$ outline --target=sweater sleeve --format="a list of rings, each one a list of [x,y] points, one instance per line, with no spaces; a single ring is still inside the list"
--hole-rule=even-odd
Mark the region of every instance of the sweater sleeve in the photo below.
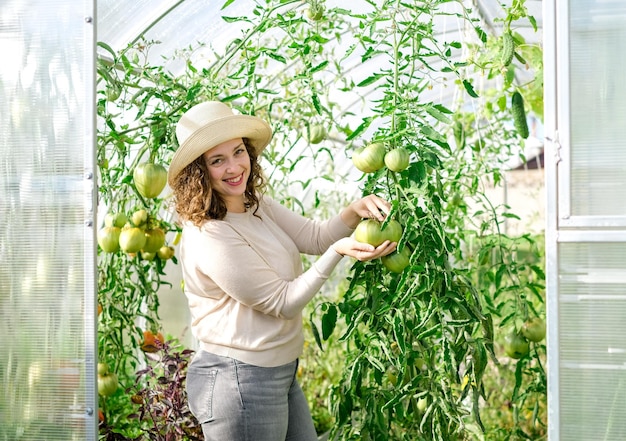
[[[291,210],[272,199],[265,197],[264,202],[268,204],[269,210],[275,222],[289,235],[296,245],[301,253],[313,255],[319,255],[323,253],[336,241],[351,234],[354,230],[342,222],[340,215],[335,216],[329,220],[321,221],[314,220],[303,216]]]
[[[332,248],[327,249],[308,270],[292,280],[285,280],[266,262],[262,255],[249,244],[232,228],[222,224],[219,228],[204,230],[195,230],[195,234],[188,235],[187,241],[191,246],[184,248],[185,263],[193,267],[186,272],[198,281],[194,285],[203,285],[202,280],[208,277],[222,292],[243,304],[266,314],[285,319],[292,319],[298,316],[306,305],[320,289],[342,257]]]

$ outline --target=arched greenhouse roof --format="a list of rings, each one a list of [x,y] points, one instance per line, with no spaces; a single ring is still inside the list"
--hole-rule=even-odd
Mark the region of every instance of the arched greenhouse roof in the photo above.
[[[142,40],[158,42],[150,53],[152,64],[170,63],[166,66],[175,75],[180,72],[182,65],[170,61],[179,50],[193,47],[194,57],[199,60],[205,58],[207,63],[221,54],[228,43],[239,37],[251,25],[242,21],[233,22],[227,18],[251,16],[258,2],[251,0],[215,1],[190,0],[98,0],[97,38],[118,52]],[[463,4],[484,31],[496,36],[501,35],[506,9],[515,7],[516,0],[461,0],[448,2],[444,7],[451,15],[438,19],[439,31],[447,41],[462,41],[476,37],[468,35],[473,32],[452,13],[460,11],[459,4]],[[533,29],[528,18],[511,24],[511,28],[524,37],[528,44],[540,44],[542,37],[542,0],[526,0],[525,5],[529,16],[535,20],[537,30]],[[324,2],[326,9],[339,8],[357,14],[371,11],[379,1],[352,1],[328,0]],[[307,7],[307,1],[285,2],[284,10],[293,10],[303,15]],[[454,97],[434,88],[432,92],[433,101],[450,102]],[[354,69],[359,70],[359,60],[355,56]],[[353,76],[366,78],[368,73],[364,72]],[[466,55],[459,51],[459,62]],[[107,57],[106,51],[100,51],[100,55]],[[516,75],[524,75],[522,70]],[[338,46],[344,43],[337,41]]]

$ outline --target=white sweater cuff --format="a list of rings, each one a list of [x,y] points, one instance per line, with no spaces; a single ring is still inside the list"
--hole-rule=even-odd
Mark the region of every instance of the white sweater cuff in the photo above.
[[[327,251],[318,258],[314,264],[320,276],[322,276],[325,280],[329,277],[336,266],[341,260],[343,256],[335,251],[331,245]]]

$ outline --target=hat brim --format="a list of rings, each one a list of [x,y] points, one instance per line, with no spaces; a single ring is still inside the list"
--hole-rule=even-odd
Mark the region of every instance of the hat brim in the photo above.
[[[272,138],[272,131],[268,123],[257,117],[249,115],[233,115],[214,120],[201,127],[191,134],[175,152],[170,164],[168,172],[168,183],[172,186],[176,177],[187,166],[206,152],[224,142],[238,138],[246,138],[255,150],[257,155],[261,154]]]

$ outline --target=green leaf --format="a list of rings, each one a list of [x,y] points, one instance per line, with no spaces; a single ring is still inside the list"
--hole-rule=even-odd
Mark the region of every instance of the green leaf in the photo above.
[[[478,98],[478,95],[475,91],[472,85],[468,80],[464,79],[463,82],[463,84],[467,92],[470,96],[474,98]]]
[[[97,41],[97,46],[101,47],[111,54],[113,58],[114,59],[115,59],[117,55],[115,51],[113,50],[111,46],[104,42],[99,41],[98,43]]]
[[[364,87],[374,83],[384,76],[386,76],[382,74],[374,74],[357,84],[357,87]]]
[[[317,113],[321,115],[321,105],[319,97],[317,94],[313,94],[312,98],[312,102],[315,109]]]
[[[450,124],[450,119],[442,112],[437,108],[434,106],[425,106],[425,111],[439,121],[444,123],[446,124]]]
[[[322,341],[320,337],[319,331],[313,320],[310,320],[310,324],[313,335],[316,342],[319,348],[323,351]]]
[[[368,128],[372,121],[372,119],[370,118],[365,118],[362,123],[345,139],[349,141],[355,138],[356,138]]]
[[[329,63],[328,61],[324,61],[311,68],[309,72],[312,74],[313,73],[323,70]]]
[[[476,33],[481,41],[481,42],[486,43],[488,38],[488,34],[481,28],[477,26],[475,26],[474,29]]]
[[[511,399],[513,402],[517,401],[519,391],[523,381],[523,369],[526,363],[527,357],[525,356],[518,361],[516,365],[515,376],[515,384]]]
[[[287,64],[287,59],[273,50],[268,50],[263,52],[271,58],[283,64]]]
[[[323,340],[327,340],[332,334],[335,328],[337,319],[337,309],[336,305],[332,304],[328,304],[328,309],[322,317],[322,336]]]
[[[481,419],[480,414],[480,402],[479,404],[480,395],[477,386],[473,386],[472,397],[472,412],[475,420],[477,424],[484,433],[485,428]]]

